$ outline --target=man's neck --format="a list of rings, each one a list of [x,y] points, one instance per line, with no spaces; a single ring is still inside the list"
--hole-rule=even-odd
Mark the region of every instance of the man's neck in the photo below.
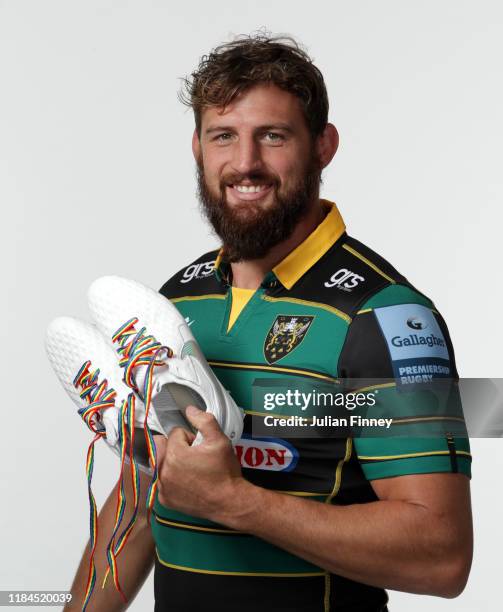
[[[246,289],[257,289],[262,282],[266,274],[271,270],[310,235],[322,221],[325,215],[321,200],[317,200],[317,203],[312,206],[309,211],[299,222],[295,227],[290,237],[277,245],[270,250],[265,257],[259,259],[243,261],[231,264],[233,279],[233,286]]]

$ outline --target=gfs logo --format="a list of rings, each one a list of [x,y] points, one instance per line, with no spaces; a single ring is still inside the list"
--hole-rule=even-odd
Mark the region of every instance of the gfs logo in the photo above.
[[[357,287],[360,283],[365,281],[364,277],[344,268],[340,269],[331,276],[329,280],[324,283],[324,287],[331,288],[336,287],[337,289],[350,292]]]
[[[211,275],[214,269],[215,260],[212,261],[199,263],[200,264],[192,264],[185,269],[182,276],[180,283],[187,283],[195,279],[199,279],[207,277]]]
[[[272,471],[290,471],[294,469],[297,463],[299,456],[298,451],[290,444],[284,440],[272,438],[263,439],[243,437],[234,446],[236,455],[240,463],[242,468],[257,469]]]

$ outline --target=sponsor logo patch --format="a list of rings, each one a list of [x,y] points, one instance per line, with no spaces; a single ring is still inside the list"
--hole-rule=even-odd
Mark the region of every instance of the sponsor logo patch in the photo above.
[[[415,304],[404,304],[393,306],[378,308],[374,310],[378,322],[386,342],[390,354],[394,374],[398,385],[407,385],[428,382],[435,378],[450,377],[452,373],[448,350],[444,336],[432,311],[424,306]]]
[[[338,289],[343,291],[350,292],[354,289],[361,283],[365,281],[364,277],[353,272],[345,268],[340,269],[331,276],[329,280],[324,283],[324,287],[331,288],[335,287]]]
[[[290,471],[294,469],[297,463],[299,456],[298,451],[289,443],[284,440],[276,438],[254,438],[243,436],[234,446],[235,453],[243,468],[256,469],[271,471]]]
[[[191,264],[184,270],[180,283],[187,283],[193,280],[198,279],[204,278],[209,276],[213,273],[215,262],[215,260],[212,261],[199,263],[200,264]]]
[[[418,330],[426,329],[428,327],[428,323],[427,322],[422,320],[418,317],[416,316],[412,316],[407,319],[407,324],[411,329]]]
[[[305,337],[310,326],[315,316],[301,316],[279,315],[278,314],[266,337],[264,344],[264,355],[268,363],[272,364],[283,358],[297,347]]]

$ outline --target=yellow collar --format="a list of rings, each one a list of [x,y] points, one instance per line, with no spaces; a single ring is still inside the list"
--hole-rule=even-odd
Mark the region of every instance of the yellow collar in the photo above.
[[[325,254],[342,235],[345,231],[345,225],[341,215],[334,203],[322,199],[321,202],[324,207],[330,209],[325,218],[309,236],[283,259],[280,263],[275,266],[272,271],[285,288],[290,290],[297,281]],[[222,248],[218,254],[215,264],[215,270],[219,269],[222,263]]]
[[[345,231],[345,224],[335,204],[326,200],[321,200],[322,205],[330,210],[325,218],[310,235],[278,264],[272,270],[284,287],[290,290],[297,281],[326,253]]]

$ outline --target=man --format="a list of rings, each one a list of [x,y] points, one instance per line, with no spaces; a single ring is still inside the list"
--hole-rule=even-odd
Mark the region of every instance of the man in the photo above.
[[[426,438],[287,437],[266,440],[253,435],[254,426],[265,414],[254,405],[252,391],[263,379],[311,385],[358,378],[391,379],[401,407],[413,404],[417,380],[456,375],[454,356],[445,324],[429,299],[420,294],[387,262],[347,234],[336,205],[319,198],[320,174],[337,152],[337,129],[328,122],[328,102],[322,75],[295,42],[256,36],[223,45],[203,59],[187,85],[185,100],[193,108],[196,124],[193,138],[200,197],[205,213],[222,242],[222,248],[197,259],[165,283],[161,292],[179,307],[220,380],[246,412],[244,437],[232,447],[211,415],[189,410],[187,416],[205,438],[200,447],[190,447],[194,435],[180,428],[156,442],[160,466],[160,482],[150,530],[145,514],[119,560],[119,572],[127,596],[133,596],[150,569],[155,548],[155,610],[387,611],[386,588],[455,598],[465,586],[471,562],[472,534],[469,493],[470,457],[467,441],[449,435]],[[114,492],[102,509],[96,559],[98,578],[106,565],[103,553],[113,518]],[[111,585],[102,591],[97,588],[89,609],[124,610]],[[72,589],[80,601],[87,566],[86,552]]]

